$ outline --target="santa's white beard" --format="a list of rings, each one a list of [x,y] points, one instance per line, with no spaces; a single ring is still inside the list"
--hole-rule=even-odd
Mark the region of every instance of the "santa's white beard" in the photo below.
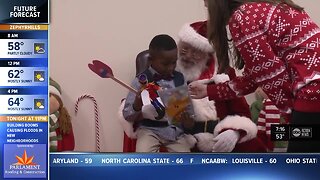
[[[183,64],[182,60],[179,58],[177,61],[177,63],[176,70],[180,72],[184,75],[185,80],[191,82],[198,79],[202,73],[206,68],[206,61],[200,62],[197,63],[190,67],[186,68]]]

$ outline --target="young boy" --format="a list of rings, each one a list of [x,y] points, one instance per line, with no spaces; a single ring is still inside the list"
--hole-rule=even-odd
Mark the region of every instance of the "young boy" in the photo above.
[[[151,64],[149,68],[137,76],[132,83],[132,87],[140,91],[137,95],[131,92],[127,96],[123,111],[124,118],[128,121],[137,121],[138,126],[137,130],[137,135],[136,152],[158,152],[161,145],[165,146],[169,152],[190,152],[190,147],[183,133],[182,129],[169,123],[168,119],[160,113],[159,108],[154,108],[162,105],[158,103],[154,103],[144,106],[142,101],[141,94],[142,87],[141,78],[142,76],[146,77],[149,83],[153,82],[156,85],[164,89],[174,88],[185,84],[183,75],[175,70],[177,58],[177,46],[173,38],[167,35],[162,34],[154,37],[149,44],[149,51]],[[150,118],[150,114],[154,114],[154,112],[158,113],[155,119]],[[155,98],[153,102],[157,102],[159,98]]]

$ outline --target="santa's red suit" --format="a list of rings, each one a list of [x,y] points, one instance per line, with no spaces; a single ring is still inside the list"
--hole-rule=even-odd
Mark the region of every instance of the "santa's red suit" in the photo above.
[[[199,150],[206,152],[211,152],[213,144],[212,138],[213,139],[223,132],[229,129],[236,130],[240,133],[240,137],[233,151],[234,152],[266,152],[266,148],[260,140],[256,138],[257,132],[257,127],[250,119],[251,116],[248,104],[244,98],[238,98],[233,100],[223,101],[209,101],[208,97],[201,99],[194,99],[192,100],[195,113],[195,120],[196,122],[195,126],[191,132],[198,140],[197,146]],[[207,21],[202,21],[189,24],[187,24],[182,27],[178,35],[179,41],[189,45],[196,49],[209,54],[214,54],[212,46],[208,41],[206,37],[207,33]],[[231,68],[227,69],[226,74],[221,74],[217,75],[218,69],[218,64],[213,55],[207,64],[206,69],[199,75],[198,79],[204,83],[217,83],[224,82],[235,77],[236,77],[235,70]],[[183,74],[187,76],[190,72],[184,68]],[[191,80],[197,80],[193,76]],[[189,61],[192,60],[189,55]],[[179,69],[179,61],[177,67]],[[181,63],[180,67],[183,67]],[[204,125],[200,125],[204,123]]]
[[[250,116],[249,106],[244,98],[238,98],[233,100],[225,101],[209,101],[207,97],[202,99],[192,99],[194,109],[196,116],[196,123],[201,122],[206,122],[207,126],[203,130],[202,132],[197,131],[196,135],[194,136],[198,137],[202,136],[202,138],[198,138],[197,148],[201,151],[206,152],[211,152],[213,144],[212,139],[216,137],[221,133],[229,129],[236,130],[240,132],[240,137],[235,147],[232,152],[266,152],[266,148],[260,140],[256,138],[257,132],[257,126],[251,121]],[[213,63],[217,61],[212,60],[208,67],[200,76],[198,80],[204,81],[204,83],[216,83],[223,82],[230,79],[234,78],[236,75],[234,69],[230,68],[227,70],[227,74],[216,75],[217,69],[217,64]],[[213,131],[208,126],[208,124],[215,124]],[[209,123],[211,121],[217,121],[219,122]],[[205,142],[198,142],[201,141],[207,141]]]

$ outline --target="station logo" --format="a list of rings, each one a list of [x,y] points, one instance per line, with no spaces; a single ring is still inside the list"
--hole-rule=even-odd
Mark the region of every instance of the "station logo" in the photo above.
[[[295,137],[299,137],[301,134],[301,130],[298,128],[294,128],[292,131],[292,135]]]
[[[292,138],[307,139],[312,139],[313,135],[312,137],[312,127],[296,127],[292,128],[292,133],[291,131],[292,136],[291,136]]]
[[[46,169],[47,171],[46,162],[46,144],[5,144],[4,147],[4,178],[46,178]]]

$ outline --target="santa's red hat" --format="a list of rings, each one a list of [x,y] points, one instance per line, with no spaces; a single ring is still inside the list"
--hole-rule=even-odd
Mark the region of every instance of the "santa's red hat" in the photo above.
[[[178,35],[180,41],[182,41],[189,44],[194,47],[200,50],[206,52],[211,53],[213,52],[213,48],[209,42],[207,38],[207,21],[201,21],[190,24],[185,24],[181,29]]]

